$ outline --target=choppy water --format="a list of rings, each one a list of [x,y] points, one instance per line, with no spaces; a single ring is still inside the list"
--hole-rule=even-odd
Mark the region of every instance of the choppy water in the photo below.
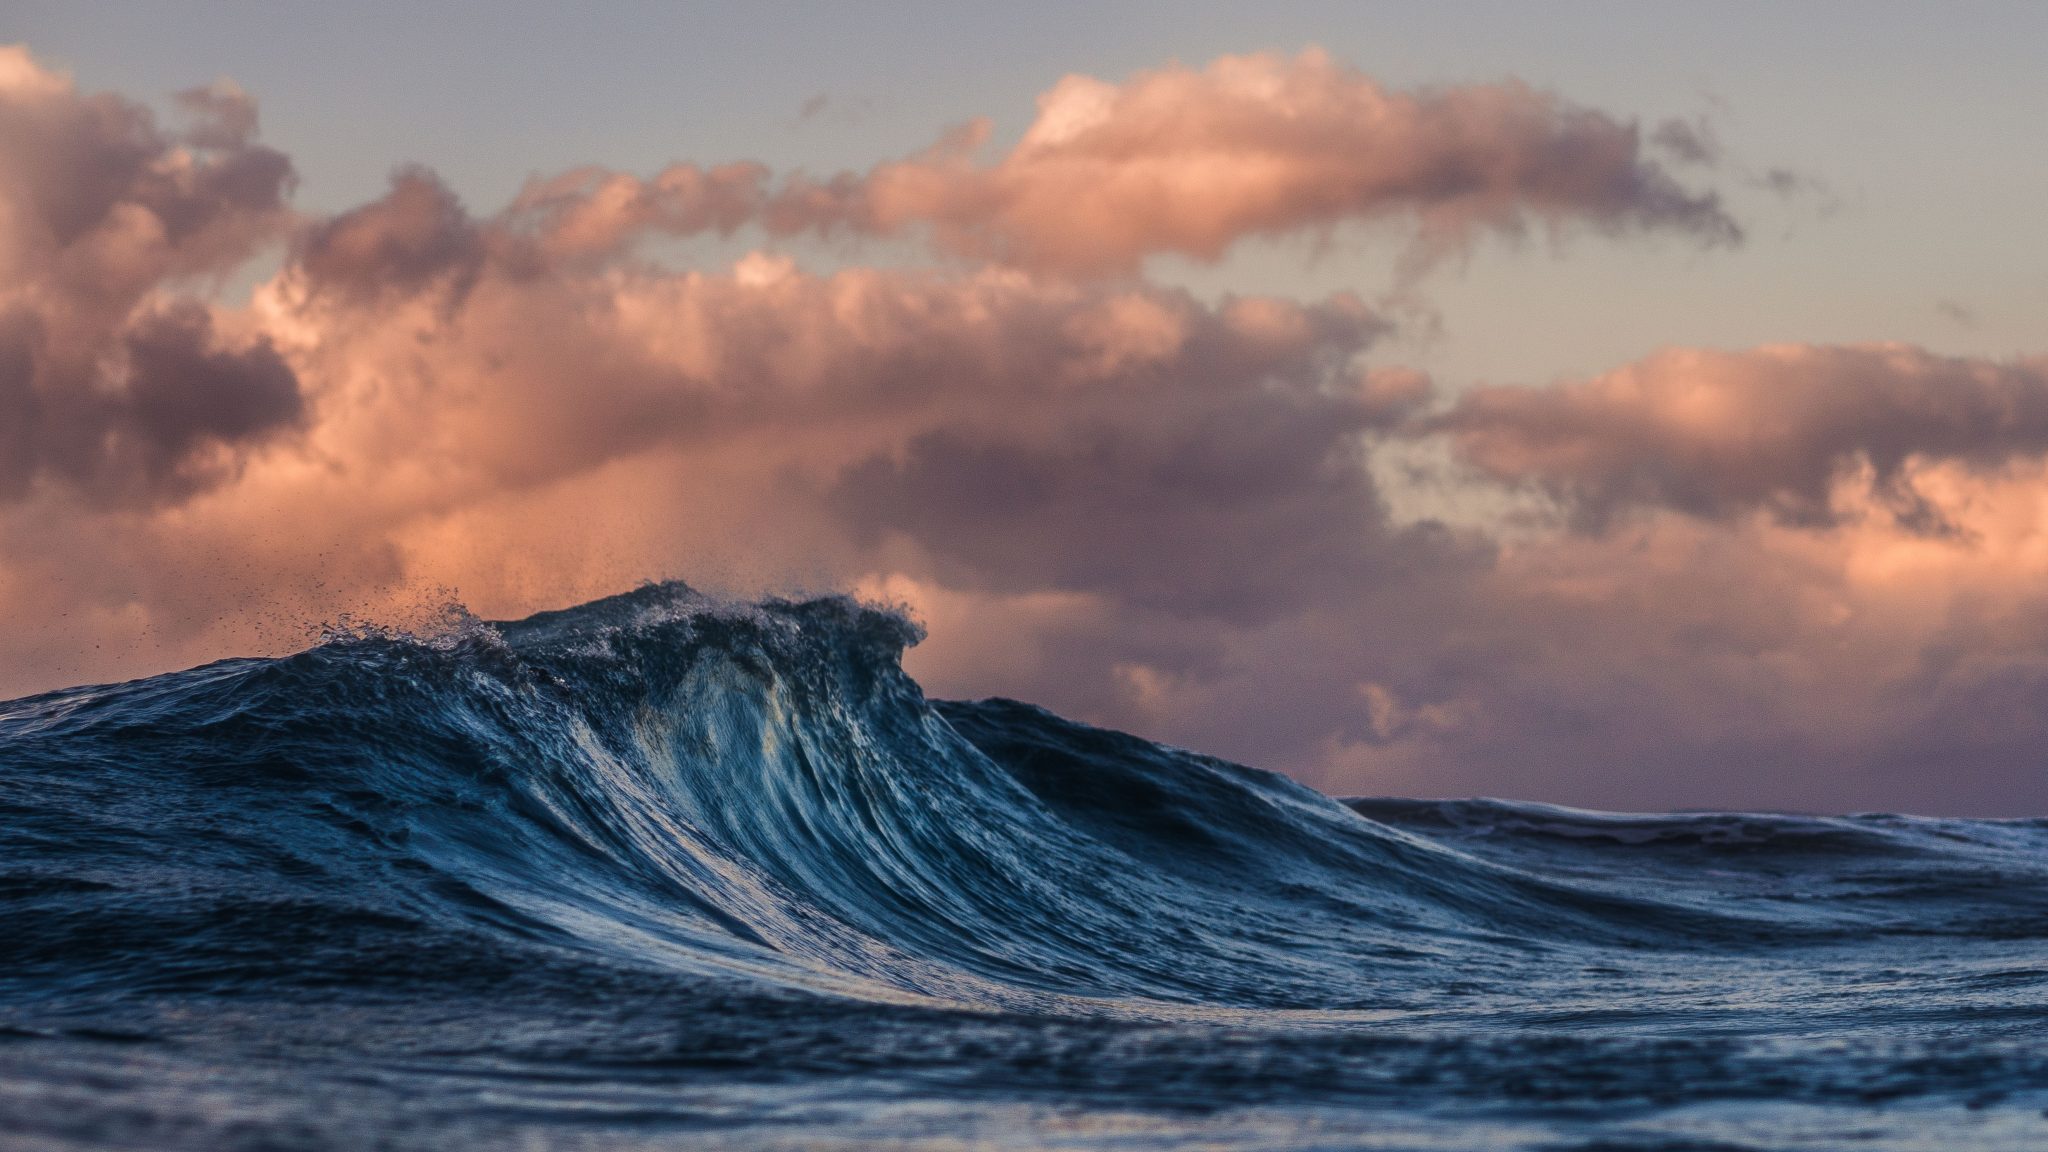
[[[1332,800],[1277,776],[1075,724],[1021,703],[927,701],[897,663],[911,626],[841,599],[729,606],[668,585],[517,623],[460,627],[434,640],[358,634],[279,660],[233,660],[163,677],[0,703],[0,1147],[34,1149],[1073,1147],[1681,1149],[2048,1148],[2048,822],[1731,814],[1620,816],[1488,801]]]

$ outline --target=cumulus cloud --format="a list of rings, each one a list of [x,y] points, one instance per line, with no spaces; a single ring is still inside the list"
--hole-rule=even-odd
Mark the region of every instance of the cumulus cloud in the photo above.
[[[1427,529],[1394,530],[1368,468],[1365,433],[1382,430],[1400,414],[1373,376],[1294,375],[1249,392],[1229,371],[1213,377],[1198,369],[1170,380],[1170,394],[1154,386],[1110,398],[1076,397],[1051,416],[944,424],[841,471],[828,496],[838,519],[866,539],[891,533],[916,542],[939,576],[953,587],[1015,593],[1049,588],[1100,596],[1125,605],[1211,619],[1263,620],[1343,597],[1388,578],[1391,569],[1457,561],[1457,550]]]
[[[1040,96],[1037,117],[1013,149],[993,162],[982,161],[992,128],[986,119],[960,126],[920,155],[821,180],[796,174],[778,182],[759,164],[676,165],[649,181],[593,169],[535,182],[512,208],[552,251],[606,255],[643,231],[728,234],[752,222],[775,234],[920,235],[951,255],[1069,276],[1129,275],[1150,255],[1173,254],[1214,262],[1243,238],[1322,234],[1349,223],[1401,218],[1419,227],[1416,267],[1489,231],[1519,236],[1533,225],[1676,233],[1708,244],[1733,243],[1742,233],[1713,192],[1688,190],[1651,153],[1651,143],[1685,163],[1710,164],[1716,153],[1704,130],[1672,121],[1645,138],[1639,125],[1516,82],[1395,91],[1311,48],[1293,57],[1270,54],[1221,57],[1200,70],[1176,65],[1139,73],[1121,84],[1073,74]]]
[[[364,298],[389,292],[410,293],[439,280],[465,287],[479,270],[484,256],[482,235],[454,193],[431,171],[410,166],[393,175],[390,191],[383,198],[307,227],[297,238],[293,261],[314,288]]]
[[[1597,805],[1717,804],[2021,810],[2048,802],[2034,765],[2047,717],[2048,560],[2039,513],[2048,460],[2042,362],[1963,360],[1902,347],[1671,351],[1588,381],[1438,397],[1429,377],[1383,363],[1390,320],[1356,298],[1202,297],[1129,275],[1152,253],[1213,258],[1240,239],[1403,217],[1439,247],[1489,231],[1570,225],[1725,241],[1736,231],[1710,195],[1684,190],[1656,161],[1711,166],[1717,145],[1696,126],[1653,131],[1514,84],[1393,93],[1319,55],[1246,57],[1054,87],[1019,145],[990,162],[973,130],[922,156],[831,179],[778,178],[760,166],[681,164],[646,182],[593,168],[535,179],[510,205],[472,208],[427,168],[402,169],[375,200],[317,220],[289,212],[290,163],[256,143],[255,102],[225,81],[176,97],[176,131],[127,99],[91,94],[14,49],[0,59],[0,538],[0,694],[303,644],[306,624],[348,609],[401,620],[420,598],[456,594],[486,616],[519,615],[671,574],[740,590],[847,587],[915,605],[932,627],[910,665],[936,695],[1011,694],[1352,792],[1486,792]],[[835,232],[927,237],[952,257],[937,267],[844,267],[825,275],[765,252],[717,268],[669,268],[635,251],[640,236],[741,233]],[[1380,453],[1445,443],[1463,484],[1547,492],[1595,533],[1476,518],[1455,527],[1401,515]],[[209,288],[276,241],[284,262],[243,307],[223,304]]]
[[[184,135],[185,140],[195,147],[219,150],[241,149],[249,144],[257,134],[259,117],[256,100],[231,80],[224,77],[209,85],[184,90],[174,96],[176,109],[191,122]]]
[[[71,298],[55,302],[116,308],[169,277],[202,275],[238,266],[258,243],[276,234],[292,179],[291,164],[282,154],[250,141],[255,110],[240,96],[231,131],[223,128],[219,94],[205,97],[214,112],[188,137],[164,132],[146,107],[110,94],[80,94],[66,77],[43,69],[19,47],[0,47],[0,176],[7,216],[0,251],[12,293],[37,292]]]
[[[431,457],[450,484],[541,484],[660,444],[704,444],[725,437],[838,429],[840,443],[865,453],[935,428],[1019,427],[1035,413],[1094,411],[1121,425],[1141,424],[1203,405],[1239,404],[1250,417],[1308,404],[1360,427],[1422,394],[1414,378],[1369,374],[1354,361],[1388,325],[1349,295],[1309,304],[1253,297],[1207,304],[1182,291],[1147,285],[1074,285],[989,269],[971,273],[853,268],[820,278],[784,258],[753,254],[722,274],[588,263],[536,248],[522,220],[472,217],[426,173],[402,173],[386,197],[309,228],[288,268],[263,299],[284,347],[323,388],[333,410],[320,437],[338,458]]]
[[[76,389],[30,399],[37,425],[29,436],[37,450],[24,453],[16,466],[31,472],[38,463],[73,480],[94,495],[117,500],[176,498],[218,480],[223,451],[258,442],[297,424],[305,412],[295,374],[265,338],[240,348],[219,346],[208,311],[189,302],[136,318],[121,335],[125,367],[118,390],[107,392]]]
[[[284,155],[253,142],[257,116],[253,99],[226,84],[181,95],[194,127],[182,134],[164,131],[146,108],[116,96],[79,93],[66,76],[44,69],[18,47],[0,47],[0,447],[0,497],[19,498],[41,479],[72,486],[99,502],[130,503],[175,499],[231,472],[236,450],[262,441],[299,420],[303,405],[294,374],[260,334],[243,340],[220,334],[206,308],[165,295],[167,286],[231,272],[284,229],[292,169]]]
[[[1860,482],[1910,528],[1939,531],[1944,521],[1911,482],[1909,464],[1954,462],[1985,471],[2048,453],[2048,361],[2031,358],[2004,362],[1941,356],[1903,345],[1827,346],[1783,345],[1738,352],[1673,349],[1591,380],[1549,387],[1492,387],[1470,390],[1428,428],[1449,434],[1460,457],[1495,480],[1539,487],[1595,527],[1623,509],[1664,508],[1713,519],[1764,511],[1791,523],[1827,525],[1838,519],[1834,499],[1843,481]]]
[[[1199,70],[1173,66],[1140,73],[1121,85],[1071,75],[1040,97],[1038,116],[1013,151],[992,165],[974,162],[986,124],[923,157],[879,167],[831,196],[852,225],[886,231],[922,223],[948,251],[1033,268],[1079,274],[1130,273],[1145,256],[1164,252],[1215,261],[1240,239],[1327,229],[1347,222],[1402,216],[1416,220],[1429,248],[1463,244],[1480,228],[1519,233],[1532,222],[1681,232],[1711,243],[1738,240],[1741,231],[1712,194],[1688,191],[1645,153],[1638,126],[1515,82],[1393,92],[1313,48],[1291,58],[1270,54],[1224,57]]]

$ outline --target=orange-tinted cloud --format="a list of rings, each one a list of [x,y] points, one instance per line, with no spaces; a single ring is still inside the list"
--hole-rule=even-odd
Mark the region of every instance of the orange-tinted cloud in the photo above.
[[[225,87],[185,93],[181,100],[195,123],[188,134],[165,132],[143,106],[109,95],[81,95],[65,77],[42,69],[20,48],[0,47],[0,498],[19,498],[40,481],[72,485],[100,502],[127,503],[174,499],[232,472],[238,451],[296,423],[302,411],[296,378],[261,335],[239,340],[218,331],[207,309],[189,301],[166,305],[157,292],[170,283],[227,274],[283,230],[293,169],[282,154],[253,143],[255,107],[246,95]]]
[[[681,166],[649,183],[588,170],[535,181],[511,206],[473,210],[427,169],[402,170],[378,199],[320,220],[288,212],[289,163],[254,143],[254,102],[225,84],[178,98],[189,129],[169,132],[130,101],[88,94],[18,52],[0,54],[0,295],[0,694],[300,644],[308,624],[349,609],[399,621],[449,590],[486,615],[522,614],[671,574],[741,589],[846,586],[913,603],[933,627],[911,664],[936,694],[1009,693],[1350,791],[1483,792],[1606,805],[1729,804],[2021,811],[2048,803],[2035,761],[2047,731],[2048,444],[2038,363],[1948,359],[1902,347],[1673,351],[1577,385],[1479,391],[1439,403],[1426,376],[1379,363],[1390,321],[1357,299],[1204,298],[1126,275],[1151,252],[1212,256],[1239,238],[1405,215],[1435,244],[1552,221],[1727,239],[1733,230],[1711,198],[1683,191],[1639,150],[1633,125],[1515,85],[1391,94],[1321,57],[1249,57],[1055,88],[1023,143],[993,164],[947,150],[834,181],[776,181],[762,168]],[[940,268],[847,266],[824,276],[758,251],[726,267],[678,271],[634,255],[645,232],[810,231],[833,223],[873,233],[926,233],[956,258]],[[1599,533],[1480,516],[1455,526],[1404,516],[1383,452],[1444,435],[1466,491],[1543,490]],[[207,289],[277,239],[285,261],[244,306],[224,307]],[[1655,146],[1674,156],[1701,142],[1673,130]]]
[[[651,448],[812,429],[867,429],[858,439],[836,432],[849,453],[896,447],[916,431],[979,423],[1011,429],[1099,410],[1123,422],[1176,419],[1176,409],[1233,404],[1314,408],[1335,427],[1355,430],[1420,397],[1412,380],[1400,396],[1351,362],[1387,329],[1386,321],[1348,295],[1308,304],[1270,299],[1231,299],[1211,306],[1182,291],[1145,285],[1107,286],[1048,282],[997,269],[970,273],[852,268],[824,278],[803,273],[789,259],[757,254],[718,274],[591,263],[535,247],[520,223],[473,217],[430,175],[403,172],[385,197],[307,229],[291,263],[260,300],[279,343],[315,386],[327,416],[314,441],[343,460],[429,457],[446,485],[540,485]]]
[[[1941,518],[1909,482],[1909,462],[1952,461],[1987,470],[2048,454],[2048,360],[1991,361],[1939,356],[1907,345],[1827,346],[1784,345],[1736,353],[1676,348],[1589,381],[1551,387],[1494,387],[1471,390],[1430,427],[1450,434],[1461,457],[1495,480],[1533,485],[1553,495],[1584,521],[1597,524],[1624,509],[1654,506],[1706,517],[1734,517],[1760,509],[1797,523],[1832,524],[1835,489],[1847,477],[1862,475],[1906,525],[1937,529]]]
[[[1482,228],[1517,233],[1533,223],[1676,231],[1710,242],[1733,242],[1741,232],[1712,194],[1687,191],[1647,155],[1637,126],[1515,82],[1398,92],[1312,49],[1292,58],[1269,54],[1219,58],[1201,70],[1172,66],[1137,74],[1121,85],[1070,75],[1039,98],[1038,116],[1013,150],[991,166],[973,160],[986,125],[923,157],[878,167],[848,190],[834,190],[850,225],[883,231],[928,224],[941,247],[961,255],[1071,274],[1131,273],[1148,255],[1170,253],[1214,261],[1244,237],[1286,235],[1388,217],[1412,218],[1430,250],[1463,244]]]
[[[741,162],[707,168],[692,164],[674,164],[649,181],[596,168],[585,168],[530,182],[500,219],[537,237],[544,252],[559,259],[601,259],[617,254],[641,234],[649,231],[684,236],[712,233],[727,236],[760,219],[768,206],[769,169],[757,163]]]
[[[921,155],[818,181],[798,174],[778,183],[758,164],[676,165],[649,181],[595,169],[534,182],[508,212],[554,254],[610,255],[643,231],[729,234],[752,222],[781,237],[810,232],[925,237],[944,253],[1040,272],[1082,277],[1134,274],[1149,255],[1172,254],[1214,262],[1243,238],[1325,234],[1341,225],[1395,218],[1420,229],[1411,260],[1418,265],[1487,231],[1519,235],[1533,225],[1677,233],[1709,244],[1736,242],[1742,233],[1713,192],[1688,190],[1650,152],[1637,125],[1516,82],[1394,91],[1312,49],[1292,57],[1270,54],[1221,57],[1200,70],[1175,65],[1139,73],[1120,85],[1073,74],[1039,97],[1038,116],[1013,149],[992,163],[981,160],[992,127],[985,119],[960,127]],[[1697,165],[1713,159],[1698,129],[1668,124],[1655,137],[1661,149]]]
[[[479,272],[484,258],[484,236],[451,190],[431,170],[404,168],[393,176],[391,190],[382,198],[303,229],[294,246],[293,259],[313,289],[372,299],[387,293],[409,293],[444,279],[460,290]]]

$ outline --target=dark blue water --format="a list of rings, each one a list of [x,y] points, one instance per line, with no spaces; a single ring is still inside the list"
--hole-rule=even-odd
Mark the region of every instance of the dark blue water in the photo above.
[[[434,639],[354,634],[281,660],[234,660],[126,685],[77,689],[0,705],[0,1147],[15,1149],[1239,1148],[2048,1148],[2048,822],[1729,814],[1621,816],[1485,801],[1333,800],[1274,775],[1083,726],[1012,701],[929,702],[898,666],[911,626],[840,599],[730,606],[666,586],[516,623],[459,626]]]

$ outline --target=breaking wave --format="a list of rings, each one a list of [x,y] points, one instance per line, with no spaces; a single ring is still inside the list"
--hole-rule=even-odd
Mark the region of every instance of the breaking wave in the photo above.
[[[899,665],[919,630],[901,615],[841,598],[729,604],[672,583],[516,622],[461,621],[432,638],[354,630],[287,658],[234,660],[127,684],[66,690],[0,706],[0,1006],[22,1022],[51,1005],[256,1000],[364,1004],[434,998],[565,997],[663,979],[891,1011],[973,1012],[1061,1020],[1297,1029],[1454,1020],[1486,1034],[1595,1015],[1647,1035],[1711,1017],[1702,989],[1743,987],[1751,1010],[1794,1012],[1817,990],[1792,977],[1816,955],[1899,958],[1910,939],[2025,943],[2048,937],[2048,827],[2040,822],[1716,813],[1624,816],[1497,801],[1334,800],[1280,776],[1067,721],[1017,701],[930,702]],[[1984,989],[2048,979],[1995,948],[1964,984],[1893,1006],[1923,1015],[1981,1001]]]

